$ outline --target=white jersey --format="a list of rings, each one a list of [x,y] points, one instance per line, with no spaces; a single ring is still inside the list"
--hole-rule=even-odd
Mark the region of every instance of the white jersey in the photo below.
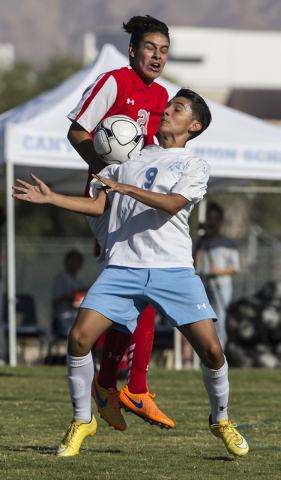
[[[218,285],[221,289],[225,287],[229,289],[232,287],[232,275],[227,274],[223,275],[213,276],[211,270],[212,265],[222,270],[231,267],[236,272],[240,272],[240,259],[237,247],[234,241],[230,238],[224,235],[219,235],[218,237],[211,239],[204,236],[197,240],[194,245],[194,256],[199,249],[203,251],[196,267],[196,272],[201,278],[205,287],[211,290],[217,290]]]
[[[174,216],[162,210],[151,208],[129,196],[116,193],[109,194],[111,205],[105,256],[106,264],[138,268],[160,268],[193,267],[192,250],[192,244],[189,232],[188,218],[196,203],[202,199],[206,191],[210,170],[209,165],[202,159],[193,155],[188,148],[176,148],[164,149],[156,145],[150,145],[130,160],[120,165],[112,165],[101,172],[102,176],[113,179],[121,183],[129,184],[147,190],[164,194],[177,193],[189,200],[188,204]],[[95,188],[95,179],[90,185]],[[103,221],[102,216],[96,220],[97,224],[99,220]]]

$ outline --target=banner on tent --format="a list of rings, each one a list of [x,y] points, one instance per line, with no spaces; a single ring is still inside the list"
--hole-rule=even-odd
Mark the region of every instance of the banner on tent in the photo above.
[[[281,179],[281,150],[280,145],[271,144],[270,148],[261,146],[224,144],[208,143],[195,140],[188,144],[196,155],[200,156],[210,164],[211,168],[211,175],[217,177],[223,177],[267,179]],[[6,131],[5,146],[7,154],[7,161],[17,164],[32,165],[38,163],[38,159],[46,160],[48,166],[53,166],[59,168],[72,168],[85,169],[85,164],[70,144],[65,135],[59,134],[52,132],[38,132],[25,129],[17,125],[9,125]]]
[[[38,160],[38,158],[42,158],[47,159],[49,165],[55,163],[55,167],[63,167],[74,168],[79,167],[84,168],[84,163],[68,141],[66,135],[54,134],[54,132],[39,132],[27,130],[17,126],[10,125],[6,132],[6,151],[9,152],[7,160],[17,164],[33,164],[33,160]]]
[[[281,179],[281,170],[278,174],[276,165],[280,171],[281,159],[281,151],[280,146],[271,145],[270,149],[256,146],[254,149],[252,145],[237,146],[235,145],[197,144],[192,149],[194,153],[208,162],[212,168],[211,175],[221,177],[228,177],[232,176],[248,178],[272,178],[272,175]],[[241,170],[238,169],[241,165]]]

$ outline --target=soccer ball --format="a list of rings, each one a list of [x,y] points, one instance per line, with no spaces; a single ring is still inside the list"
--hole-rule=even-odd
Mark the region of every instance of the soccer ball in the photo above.
[[[130,117],[123,115],[113,115],[113,116],[105,118],[96,128],[93,141],[95,150],[100,157],[108,164],[120,164],[131,158],[139,152],[143,146],[144,142],[143,135],[140,126]]]

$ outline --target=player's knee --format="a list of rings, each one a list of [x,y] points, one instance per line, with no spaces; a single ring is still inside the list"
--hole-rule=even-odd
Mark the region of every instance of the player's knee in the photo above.
[[[217,369],[221,367],[224,362],[224,357],[223,352],[221,346],[219,342],[212,342],[205,351],[202,358],[201,359],[204,365],[212,369]]]
[[[68,343],[72,351],[79,352],[86,350],[88,350],[87,339],[82,333],[79,329],[74,327],[70,330],[68,338]]]

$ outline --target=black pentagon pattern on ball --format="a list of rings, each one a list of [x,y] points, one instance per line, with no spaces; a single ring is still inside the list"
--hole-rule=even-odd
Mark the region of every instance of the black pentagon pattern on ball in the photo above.
[[[114,138],[114,135],[111,129],[108,128],[103,126],[102,128],[103,128],[106,134],[108,139],[113,138]]]

